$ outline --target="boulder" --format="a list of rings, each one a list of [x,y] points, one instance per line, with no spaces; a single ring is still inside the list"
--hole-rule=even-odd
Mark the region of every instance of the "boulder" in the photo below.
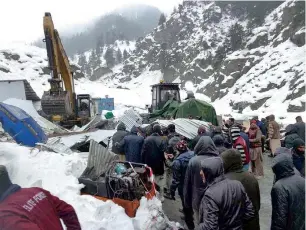
[[[301,47],[305,45],[305,30],[303,31],[295,34],[291,37],[291,41],[299,47]]]
[[[113,72],[110,68],[106,67],[100,67],[96,69],[95,69],[92,74],[92,76],[90,76],[90,80],[96,80],[103,76],[103,75],[108,74]]]
[[[261,34],[257,36],[255,40],[251,43],[250,42],[247,46],[248,49],[252,49],[257,48],[261,46],[265,46],[268,45],[268,33],[263,33],[265,34]]]
[[[17,54],[13,54],[5,52],[2,52],[2,53],[5,57],[7,60],[13,60],[18,61],[20,58],[21,57]]]

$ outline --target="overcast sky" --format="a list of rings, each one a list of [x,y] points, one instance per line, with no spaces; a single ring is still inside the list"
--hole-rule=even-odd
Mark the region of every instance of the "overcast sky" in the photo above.
[[[72,29],[74,25],[83,24],[90,21],[90,20],[124,5],[131,4],[140,3],[155,6],[165,12],[170,13],[175,5],[183,1],[181,0],[47,0],[7,0],[1,2],[0,13],[0,42],[13,42],[17,41],[29,43],[43,35],[43,20],[44,12],[51,12],[55,27],[60,31]]]

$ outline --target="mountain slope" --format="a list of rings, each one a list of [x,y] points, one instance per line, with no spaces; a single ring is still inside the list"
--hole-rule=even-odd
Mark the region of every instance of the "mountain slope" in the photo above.
[[[300,112],[305,110],[305,103],[303,79],[305,59],[305,1],[275,2],[267,6],[256,2],[237,2],[233,4],[226,2],[184,2],[184,6],[180,6],[178,12],[173,13],[164,24],[158,27],[144,38],[136,43],[136,49],[129,59],[124,62],[124,66],[109,78],[118,85],[124,85],[132,80],[136,82],[144,76],[150,77],[151,70],[155,75],[158,70],[166,81],[178,81],[182,82],[191,81],[195,84],[197,92],[205,94],[217,105],[229,112],[234,111],[248,113],[271,113],[277,111],[281,113],[292,112]]]
[[[121,40],[132,41],[138,39],[139,37],[143,37],[157,26],[158,20],[161,14],[160,10],[152,6],[138,4],[123,7],[115,10],[107,14],[102,16],[84,31],[71,36],[61,36],[63,44],[68,55],[72,57],[74,54],[85,52],[89,50],[94,49],[98,46],[111,45],[117,40]],[[34,44],[39,47],[44,48],[44,44],[40,40]]]

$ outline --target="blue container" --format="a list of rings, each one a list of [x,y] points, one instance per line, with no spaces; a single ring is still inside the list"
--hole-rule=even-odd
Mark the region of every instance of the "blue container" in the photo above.
[[[42,129],[33,118],[21,109],[15,106],[9,105],[4,103],[0,103],[0,121],[4,130],[19,144],[22,144],[27,146],[34,147],[38,143],[46,143],[48,138],[47,137]]]

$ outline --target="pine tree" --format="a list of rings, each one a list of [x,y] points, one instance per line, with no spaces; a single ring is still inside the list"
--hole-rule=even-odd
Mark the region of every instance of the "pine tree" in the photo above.
[[[128,58],[129,54],[125,49],[123,52],[123,60],[126,60]]]
[[[118,48],[116,55],[117,63],[121,63],[122,61],[122,53],[120,49]]]
[[[179,13],[181,14],[183,10],[183,5],[181,4],[179,4],[178,9]]]
[[[172,13],[173,14],[177,13],[177,8],[175,6]]]
[[[243,43],[244,35],[244,29],[240,24],[236,23],[230,28],[229,32],[230,42],[230,43],[232,51],[234,51],[240,49]]]
[[[114,52],[113,48],[109,47],[106,51],[104,57],[105,58],[107,67],[112,68],[115,64]]]
[[[87,65],[87,61],[85,56],[84,53],[80,53],[79,55],[78,64],[81,68],[81,70],[84,74]]]
[[[164,25],[162,24],[166,22],[166,18],[164,13],[163,12],[160,16],[158,25]]]
[[[98,40],[96,46],[96,50],[95,51],[97,55],[97,56],[101,56],[103,47],[103,45],[102,45],[100,40]]]
[[[91,52],[91,55],[90,53],[88,64],[91,69],[94,70],[96,66],[95,67],[96,61],[96,54],[94,48]]]

